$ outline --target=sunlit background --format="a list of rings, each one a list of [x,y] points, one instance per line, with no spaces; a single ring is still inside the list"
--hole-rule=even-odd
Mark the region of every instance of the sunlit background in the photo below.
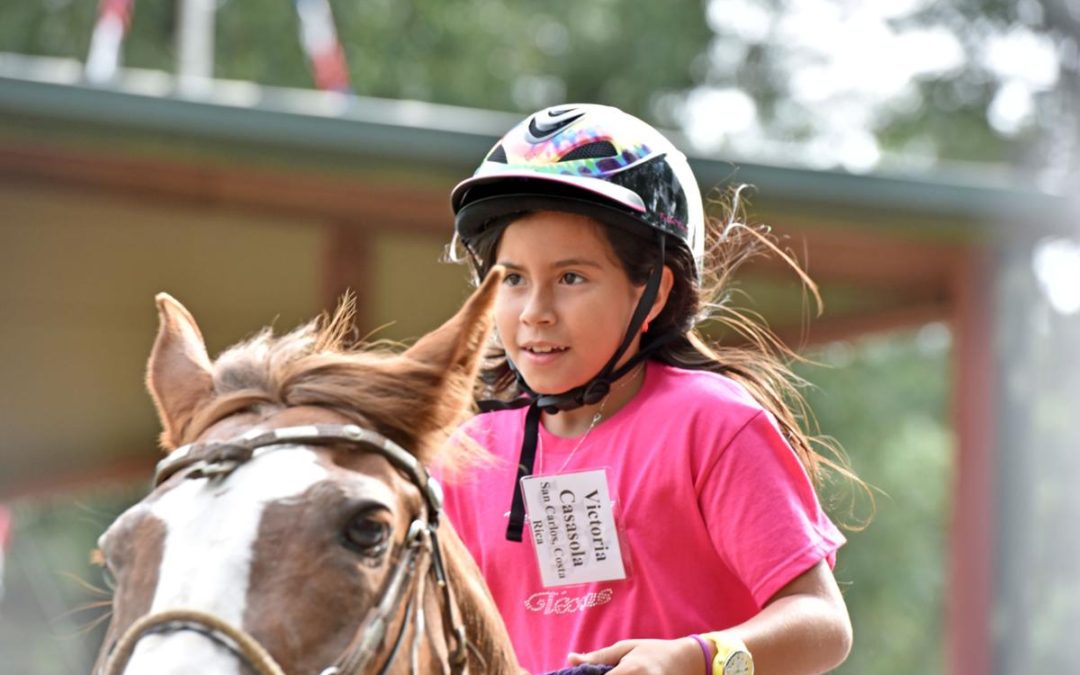
[[[1080,229],[1080,6],[1073,0],[711,0],[704,2],[613,0],[518,2],[411,0],[174,0],[161,1],[5,0],[0,9],[0,430],[0,674],[86,673],[100,640],[108,589],[89,559],[96,538],[116,514],[146,492],[157,424],[140,378],[154,333],[153,293],[168,289],[192,307],[215,351],[270,323],[282,330],[315,315],[348,287],[359,291],[361,329],[404,340],[437,326],[467,293],[465,270],[438,262],[451,227],[447,192],[520,115],[549,104],[583,100],[618,105],[670,131],[692,160],[705,192],[743,182],[753,183],[750,219],[771,225],[821,285],[826,311],[816,319],[791,275],[768,265],[749,269],[739,297],[808,358],[797,367],[822,432],[839,439],[860,475],[879,490],[877,515],[866,530],[851,532],[836,569],[855,623],[856,645],[841,674],[886,675],[916,672],[968,675],[1080,672],[1075,636],[1080,634],[1080,490]],[[837,498],[836,519],[857,522]]]

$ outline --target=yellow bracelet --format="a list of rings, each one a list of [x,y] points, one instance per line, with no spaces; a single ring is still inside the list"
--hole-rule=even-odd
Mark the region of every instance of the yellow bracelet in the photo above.
[[[701,637],[711,643],[715,649],[711,671],[713,675],[753,675],[754,671],[753,659],[745,644],[740,640],[722,631],[702,634]]]

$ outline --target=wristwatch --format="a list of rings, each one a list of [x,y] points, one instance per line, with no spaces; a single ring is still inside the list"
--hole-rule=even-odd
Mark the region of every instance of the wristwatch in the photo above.
[[[715,652],[712,663],[711,671],[712,675],[754,675],[754,666],[752,656],[742,641],[722,632],[704,633],[700,636],[713,645]]]

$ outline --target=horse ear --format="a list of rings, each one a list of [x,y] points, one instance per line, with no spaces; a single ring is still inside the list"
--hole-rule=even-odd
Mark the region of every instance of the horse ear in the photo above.
[[[482,361],[485,346],[493,325],[492,309],[498,288],[504,276],[504,268],[496,266],[489,272],[483,282],[455,315],[440,327],[422,338],[404,353],[404,357],[434,368],[441,373],[440,390],[435,398],[438,402],[429,419],[435,428],[445,428],[458,422],[461,414],[471,401],[473,385]]]
[[[167,449],[176,448],[199,406],[209,400],[213,393],[213,380],[210,361],[201,332],[191,314],[183,305],[166,293],[159,293],[155,298],[159,316],[159,330],[148,362],[146,378],[147,387],[153,399],[162,425],[161,444]]]

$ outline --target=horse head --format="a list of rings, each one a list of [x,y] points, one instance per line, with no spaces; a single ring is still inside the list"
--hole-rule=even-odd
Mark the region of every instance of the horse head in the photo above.
[[[351,349],[347,340],[350,312],[340,310],[329,322],[311,323],[279,338],[266,331],[210,360],[196,321],[184,307],[164,293],[156,298],[161,326],[148,364],[147,383],[162,425],[161,443],[169,454],[159,465],[152,493],[119,517],[100,538],[101,557],[116,582],[111,622],[94,671],[108,675],[154,673],[301,673],[308,674],[518,672],[505,632],[464,546],[446,523],[440,524],[440,491],[425,469],[447,445],[446,434],[465,414],[491,325],[490,310],[501,274],[494,273],[451,320],[402,353]]]

